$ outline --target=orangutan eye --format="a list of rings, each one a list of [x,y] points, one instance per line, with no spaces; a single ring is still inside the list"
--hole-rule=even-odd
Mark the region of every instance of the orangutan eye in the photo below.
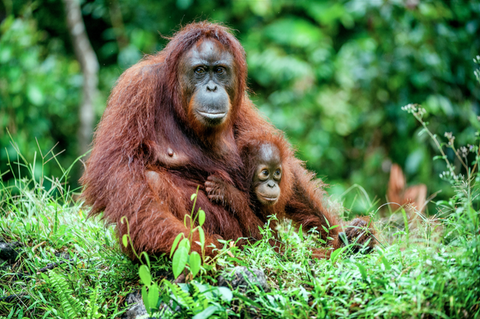
[[[196,68],[195,68],[194,72],[196,73],[194,74],[198,74],[200,75],[204,73],[205,73],[205,69],[202,67],[198,67]]]
[[[225,68],[223,67],[218,67],[215,69],[215,73],[221,75],[225,73]]]
[[[275,171],[275,175],[279,176],[281,173],[282,172],[278,169]]]
[[[268,176],[269,173],[267,169],[263,169],[261,173],[263,174],[261,175]]]

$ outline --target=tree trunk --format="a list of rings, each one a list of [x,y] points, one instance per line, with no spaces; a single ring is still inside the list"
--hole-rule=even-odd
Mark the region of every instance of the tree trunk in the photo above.
[[[67,24],[77,60],[79,61],[83,75],[83,86],[82,103],[79,110],[80,125],[78,133],[79,149],[81,154],[87,152],[92,138],[94,119],[94,99],[97,93],[98,75],[99,63],[87,36],[79,2],[76,0],[63,0],[66,12]]]

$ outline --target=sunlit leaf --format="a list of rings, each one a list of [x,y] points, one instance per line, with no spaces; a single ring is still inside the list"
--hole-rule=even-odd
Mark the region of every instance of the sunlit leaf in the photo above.
[[[194,278],[197,275],[200,269],[201,263],[201,258],[199,254],[197,252],[193,251],[190,255],[189,258],[189,262],[190,270]]]
[[[205,220],[205,212],[203,210],[199,209],[198,214],[198,222],[201,227],[204,224]]]
[[[159,290],[156,282],[149,287],[148,296],[148,302],[150,309],[148,308],[146,308],[149,313],[150,311],[148,310],[155,310],[159,299]]]
[[[223,300],[230,302],[233,298],[233,294],[231,290],[229,288],[225,287],[218,287],[218,290]]]
[[[179,247],[176,251],[173,257],[172,262],[172,268],[175,279],[176,278],[182,273],[185,268],[188,259],[188,255],[189,251],[184,247]]]
[[[151,276],[150,271],[146,265],[141,265],[139,268],[139,276],[141,280],[141,282],[145,285],[150,286],[151,282]]]
[[[128,245],[128,235],[126,234],[125,233],[122,237],[122,243],[124,247],[127,247]]]
[[[202,247],[204,247],[205,243],[205,235],[203,229],[200,227],[197,228],[197,229],[199,233],[199,239]]]
[[[204,319],[208,318],[218,310],[219,310],[219,307],[215,305],[214,306],[210,306],[206,309],[196,315],[191,318],[193,319]]]
[[[170,258],[171,258],[173,253],[175,250],[177,246],[177,245],[182,237],[184,237],[184,235],[185,234],[181,233],[177,235],[172,245],[171,251],[170,254]]]

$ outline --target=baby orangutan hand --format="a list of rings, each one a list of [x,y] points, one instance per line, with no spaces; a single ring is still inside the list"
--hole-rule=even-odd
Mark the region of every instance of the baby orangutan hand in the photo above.
[[[205,182],[205,190],[210,201],[221,204],[224,204],[226,201],[226,197],[225,199],[227,184],[219,177],[214,175],[210,175]]]

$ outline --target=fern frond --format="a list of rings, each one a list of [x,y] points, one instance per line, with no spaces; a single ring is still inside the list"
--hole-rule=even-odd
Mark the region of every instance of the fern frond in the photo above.
[[[193,312],[193,311],[196,307],[197,306],[194,300],[187,291],[184,291],[179,285],[170,283],[168,282],[167,284],[171,290],[172,291],[174,300],[179,304],[184,307]]]
[[[59,274],[54,271],[50,271],[48,275],[49,280],[52,287],[55,295],[59,300],[62,308],[63,316],[66,318],[83,318],[83,305],[78,299],[73,296],[73,290],[69,286],[67,279],[63,276]]]

